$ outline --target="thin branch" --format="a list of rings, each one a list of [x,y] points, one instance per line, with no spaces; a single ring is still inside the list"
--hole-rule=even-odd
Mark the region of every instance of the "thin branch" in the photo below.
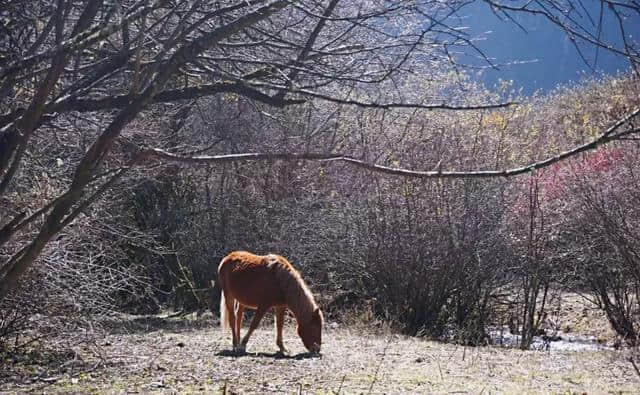
[[[270,161],[274,160],[293,161],[305,160],[320,161],[339,161],[375,172],[410,178],[485,178],[510,177],[526,173],[549,166],[585,151],[592,150],[608,142],[633,134],[640,132],[640,128],[632,128],[628,130],[616,133],[618,129],[640,114],[640,108],[625,117],[619,120],[595,139],[587,143],[543,160],[520,167],[500,170],[446,171],[437,170],[427,171],[412,170],[396,167],[391,167],[363,161],[341,153],[330,153],[326,154],[314,153],[251,153],[205,156],[181,156],[156,148],[142,149],[139,155],[141,159],[154,158],[169,161],[192,164],[219,163],[242,161]]]
[[[234,93],[276,107],[283,107],[291,105],[305,103],[305,99],[282,99],[278,95],[270,96],[249,85],[257,85],[261,87],[286,90],[286,87],[277,85],[257,83],[244,84],[241,79],[236,82],[225,82],[201,85],[179,89],[171,89],[160,92],[151,99],[151,103],[165,103],[191,99],[223,93]],[[345,99],[324,94],[307,89],[294,89],[289,89],[288,93],[294,93],[336,103],[366,108],[392,109],[397,108],[414,108],[432,110],[483,110],[501,108],[519,104],[515,102],[508,102],[493,104],[460,106],[443,103],[434,103],[430,104],[391,102],[381,103],[360,101],[351,99]],[[122,108],[140,97],[140,95],[118,95],[95,99],[79,99],[74,96],[67,96],[49,105],[45,110],[44,114],[63,113],[72,111],[87,112]],[[19,117],[26,110],[19,109],[0,117],[0,120],[8,121]]]
[[[90,196],[83,201],[65,218],[55,225],[55,233],[59,232],[76,218],[79,214],[83,212],[93,203],[126,174],[142,157],[138,155],[130,162],[128,166],[121,168],[107,181],[102,185]],[[56,204],[71,194],[72,191],[67,191],[39,210],[21,223],[13,229],[14,232],[23,227],[34,219],[47,211]],[[3,279],[12,268],[18,260],[22,258],[25,252],[32,248],[33,243],[26,245],[14,254],[4,265],[0,270],[0,279]]]
[[[456,105],[448,104],[444,102],[440,103],[430,103],[426,104],[418,103],[388,102],[368,102],[351,99],[344,99],[327,95],[307,89],[292,89],[291,91],[302,95],[314,97],[323,100],[335,103],[355,106],[365,108],[390,109],[407,108],[411,109],[440,110],[487,110],[507,107],[519,104],[518,102],[506,102],[493,104],[471,105]]]
[[[77,34],[71,38],[53,48],[46,51],[20,60],[3,68],[0,74],[0,79],[2,79],[26,69],[48,59],[68,53],[76,52],[85,48],[115,33],[120,29],[122,21],[120,22],[111,24],[100,28],[100,26],[85,30],[78,29]],[[128,22],[134,20],[158,8],[158,4],[154,4],[138,9],[123,20]],[[160,4],[167,0],[160,0]]]
[[[90,196],[82,202],[63,220],[59,223],[57,231],[59,232],[76,218],[79,214],[83,212],[93,203],[126,174],[132,167],[132,165],[136,163],[138,159],[136,157],[130,164],[130,166],[124,167],[120,169],[106,182],[102,185]]]
[[[640,370],[633,357],[629,357],[629,360],[638,376],[639,378],[640,376]]]
[[[571,26],[567,23],[562,21],[551,11],[547,10],[543,7],[543,10],[539,10],[528,8],[528,4],[523,6],[512,6],[505,3],[492,0],[483,0],[491,6],[503,11],[520,12],[524,12],[544,17],[557,26],[565,31],[573,41],[575,47],[575,39],[570,36],[572,35],[579,38],[591,44],[596,46],[626,57],[633,65],[639,61],[638,55],[626,50],[619,49],[614,46],[598,40],[594,35],[590,33],[578,23],[563,12],[562,16],[572,22],[578,27],[585,31],[585,33],[579,31]]]
[[[162,103],[193,99],[205,96],[214,95],[220,93],[235,93],[273,106],[280,107],[293,104],[299,104],[304,101],[298,100],[279,100],[241,83],[237,82],[222,82],[220,83],[208,84],[178,89],[166,90],[158,93],[151,99],[151,103]],[[76,111],[85,112],[111,109],[122,108],[140,97],[140,95],[118,95],[106,97],[99,99],[77,99],[73,97],[66,98],[53,104],[53,106],[46,112],[61,112]]]
[[[250,82],[246,81],[247,85],[258,88],[282,90],[287,90],[291,93],[296,93],[302,96],[307,96],[339,104],[350,105],[363,108],[392,109],[406,108],[411,109],[440,110],[457,110],[461,111],[476,110],[485,110],[503,108],[519,104],[520,103],[514,101],[491,104],[469,105],[458,105],[448,104],[444,101],[440,103],[426,103],[384,102],[370,102],[333,96],[308,89],[300,88],[291,88],[286,86],[261,82]]]
[[[323,18],[319,20],[315,27],[309,36],[302,50],[293,64],[299,65],[305,60],[312,50],[315,43],[326,22],[325,18],[331,15],[340,0],[331,0],[323,14]],[[294,81],[299,73],[299,70],[293,68],[287,77],[288,84],[293,87],[293,81]],[[281,91],[278,95],[279,98],[283,98],[287,91]]]
[[[15,217],[8,223],[0,229],[0,246],[7,240],[8,240],[11,234],[13,234],[17,224],[26,216],[26,212],[22,212]]]

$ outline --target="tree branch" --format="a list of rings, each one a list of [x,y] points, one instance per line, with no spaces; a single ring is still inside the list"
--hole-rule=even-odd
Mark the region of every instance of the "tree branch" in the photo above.
[[[84,26],[87,30],[81,29],[74,30],[75,35],[54,48],[46,51],[20,60],[4,68],[0,74],[0,79],[10,76],[46,60],[81,50],[119,31],[122,22],[110,24],[101,28],[87,29],[88,27],[84,22],[79,24]],[[158,5],[154,4],[140,8],[126,17],[124,21],[130,22],[156,9]],[[78,21],[91,21],[86,14],[84,19]],[[161,0],[160,4],[167,0]]]
[[[434,170],[430,171],[423,171],[392,167],[366,162],[341,153],[330,153],[326,154],[312,153],[250,153],[204,156],[181,156],[156,148],[141,149],[139,156],[143,159],[155,158],[161,160],[191,164],[204,164],[243,161],[268,161],[272,160],[293,161],[303,160],[322,161],[337,161],[376,172],[391,175],[412,178],[485,178],[510,177],[547,167],[585,151],[592,150],[606,143],[631,134],[640,133],[640,128],[633,128],[617,133],[618,129],[631,121],[640,114],[639,108],[627,116],[619,120],[595,139],[587,143],[541,161],[535,162],[521,167],[499,170],[451,171]]]

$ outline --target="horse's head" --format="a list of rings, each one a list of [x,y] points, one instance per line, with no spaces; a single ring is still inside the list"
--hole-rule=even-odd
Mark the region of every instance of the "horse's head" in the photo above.
[[[313,312],[310,320],[309,321],[298,326],[298,333],[302,340],[305,347],[312,353],[319,353],[321,348],[321,336],[323,321],[322,313],[318,307],[316,307]]]

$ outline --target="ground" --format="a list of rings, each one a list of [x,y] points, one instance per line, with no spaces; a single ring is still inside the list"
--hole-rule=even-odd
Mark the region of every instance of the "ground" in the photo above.
[[[73,353],[22,359],[19,355],[5,355],[0,380],[0,393],[20,393],[29,391],[55,393],[344,393],[559,393],[638,393],[640,388],[640,378],[623,351],[606,350],[573,352],[547,351],[526,351],[493,347],[467,347],[367,330],[364,326],[328,325],[323,335],[322,357],[309,357],[295,332],[294,323],[289,322],[285,330],[285,344],[291,353],[287,356],[277,355],[273,327],[265,322],[248,344],[247,354],[239,356],[229,352],[230,336],[220,331],[212,316],[196,318],[131,317],[127,320],[114,320],[104,324],[105,334],[94,346],[84,343],[77,345]]]

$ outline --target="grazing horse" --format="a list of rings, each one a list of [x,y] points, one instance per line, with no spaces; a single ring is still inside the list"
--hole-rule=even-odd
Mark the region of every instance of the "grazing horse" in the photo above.
[[[276,343],[282,354],[287,351],[283,345],[282,334],[285,313],[287,308],[291,310],[298,323],[297,332],[305,346],[311,353],[319,353],[321,346],[321,333],[323,322],[323,316],[310,291],[298,272],[285,257],[272,254],[261,256],[242,251],[235,251],[226,256],[221,262],[218,268],[218,281],[222,290],[220,305],[221,327],[231,328],[234,351],[244,351],[252,332],[256,329],[266,312],[273,307],[275,311],[275,319],[277,335]],[[257,309],[248,330],[240,342],[240,332],[245,308]]]

